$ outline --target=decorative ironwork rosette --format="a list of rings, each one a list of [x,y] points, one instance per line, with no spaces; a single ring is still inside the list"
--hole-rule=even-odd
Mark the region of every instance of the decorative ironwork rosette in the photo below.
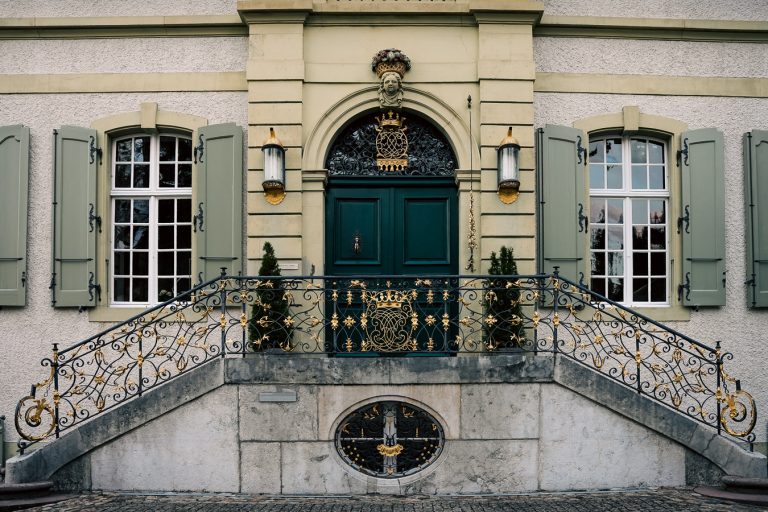
[[[434,462],[441,453],[444,443],[444,435],[440,423],[424,410],[407,403],[395,401],[383,401],[367,405],[358,409],[346,417],[339,426],[336,433],[336,447],[342,459],[357,470],[371,476],[390,479],[403,477],[420,471]]]

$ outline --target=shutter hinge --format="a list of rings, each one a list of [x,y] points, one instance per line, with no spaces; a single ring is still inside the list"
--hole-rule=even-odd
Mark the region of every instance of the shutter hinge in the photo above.
[[[582,203],[578,203],[579,211],[578,216],[579,232],[586,232],[588,228],[589,221],[587,216],[584,215],[583,210],[584,212],[584,207]]]
[[[193,155],[194,153],[194,163],[203,163],[204,149],[204,135],[200,134],[199,137],[199,144],[194,147]]]
[[[681,164],[681,160],[684,155],[684,165],[689,165],[689,159],[688,161],[689,152],[688,139],[687,137],[683,139],[683,144],[684,148],[677,151],[677,166],[679,167]]]
[[[690,300],[690,272],[687,272],[685,276],[685,284],[678,285],[678,301],[682,301],[683,297],[683,290],[685,290],[685,299],[686,301]]]
[[[95,155],[98,155],[100,162],[102,157],[102,149],[95,146],[96,141],[94,136],[90,136],[89,155],[91,165],[95,162]]]
[[[89,282],[88,286],[89,300],[93,302],[95,297],[94,292],[95,290],[99,303],[101,300],[101,286],[95,283],[95,275],[93,272],[89,272]]]
[[[582,145],[582,137],[577,135],[577,149],[576,149],[578,160],[577,164],[582,164],[586,165],[587,163],[586,155],[587,151]]]
[[[26,271],[22,271],[21,276],[21,285],[23,288],[25,287],[27,278]]]
[[[204,232],[204,219],[203,202],[200,202],[198,208],[198,213],[193,216],[193,233],[198,231]]]
[[[685,232],[690,234],[689,228],[690,216],[689,205],[684,206],[685,216],[678,218],[677,225],[677,234],[681,233],[683,222],[685,225]]]
[[[99,233],[102,233],[102,228],[101,230],[102,222],[101,216],[95,215],[95,207],[93,203],[89,203],[89,211],[88,222],[90,227],[89,232],[94,232],[94,220],[98,227]]]
[[[723,270],[723,278],[722,280],[723,284],[724,289],[726,285],[727,272],[728,272],[727,268],[724,272]]]
[[[56,286],[56,273],[52,271],[52,275],[49,287],[49,289],[53,291],[51,291],[51,298],[52,296],[51,302],[53,307],[55,307],[56,302],[56,294],[55,290]]]

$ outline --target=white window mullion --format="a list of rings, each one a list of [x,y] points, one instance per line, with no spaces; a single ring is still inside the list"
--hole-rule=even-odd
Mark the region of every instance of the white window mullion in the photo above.
[[[148,286],[149,290],[149,300],[150,304],[157,303],[157,289],[156,285],[157,277],[156,278],[157,271],[156,267],[157,255],[157,212],[158,206],[157,201],[157,197],[153,196],[150,201],[150,234],[149,245],[150,249],[149,254],[149,282]]]

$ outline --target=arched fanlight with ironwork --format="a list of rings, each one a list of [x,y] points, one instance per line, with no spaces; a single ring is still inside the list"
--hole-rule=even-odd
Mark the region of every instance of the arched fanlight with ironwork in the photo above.
[[[498,193],[499,198],[503,203],[508,204],[512,203],[518,199],[520,185],[519,172],[519,156],[520,146],[518,142],[512,135],[512,129],[510,126],[506,136],[501,142],[497,150]]]
[[[275,205],[280,203],[285,198],[285,149],[280,141],[276,136],[274,129],[270,126],[270,137],[263,143],[262,150],[264,154],[264,176],[263,187],[266,200],[270,203]]]

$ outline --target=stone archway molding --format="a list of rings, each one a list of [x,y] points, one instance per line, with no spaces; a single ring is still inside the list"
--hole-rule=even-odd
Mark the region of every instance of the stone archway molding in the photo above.
[[[325,168],[325,160],[332,144],[337,135],[349,122],[365,112],[380,108],[377,93],[377,86],[369,86],[353,92],[332,106],[322,115],[320,120],[312,129],[306,141],[302,164],[302,171],[315,171]],[[472,158],[476,165],[480,162],[479,147],[477,141],[470,133],[467,119],[434,95],[419,89],[405,87],[406,97],[405,108],[416,112],[432,122],[446,137],[451,145],[458,162],[458,169],[469,169],[470,157],[467,141],[471,139]]]

